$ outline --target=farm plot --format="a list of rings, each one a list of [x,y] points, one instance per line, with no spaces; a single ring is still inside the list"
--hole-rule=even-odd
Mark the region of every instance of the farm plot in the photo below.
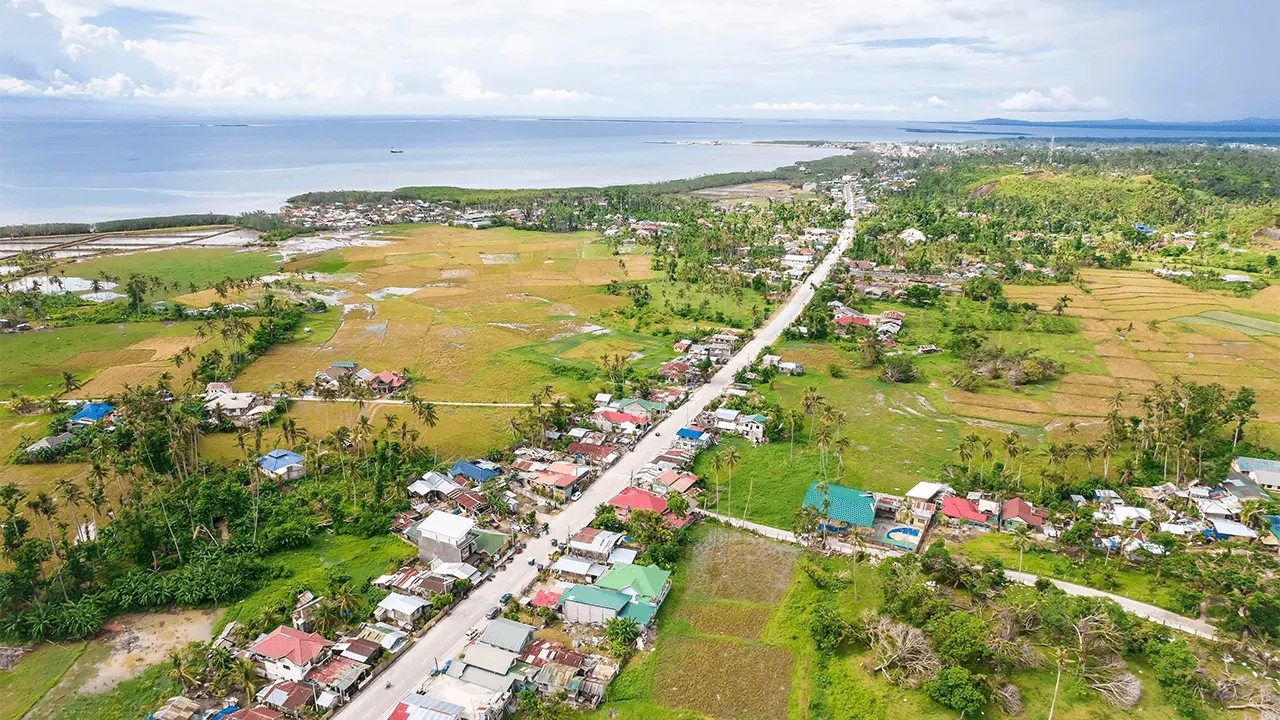
[[[788,650],[741,643],[725,639],[696,637],[674,639],[662,648],[661,660],[654,677],[655,700],[661,705],[682,710],[692,710],[714,718],[753,718],[761,720],[786,720],[793,656]],[[732,669],[728,672],[714,672],[711,668]]]

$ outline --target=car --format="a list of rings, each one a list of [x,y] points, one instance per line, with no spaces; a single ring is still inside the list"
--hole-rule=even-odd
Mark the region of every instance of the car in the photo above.
[[[506,605],[512,599],[513,595],[512,593],[506,593],[501,596],[500,601],[501,605]]]
[[[467,630],[465,635],[469,639],[476,637],[479,633],[478,627],[473,626]]]
[[[492,620],[496,618],[502,611],[502,606],[494,606],[487,611],[485,615],[486,619]]]
[[[580,499],[582,495],[581,490],[574,492],[570,498],[571,501],[576,501]]]

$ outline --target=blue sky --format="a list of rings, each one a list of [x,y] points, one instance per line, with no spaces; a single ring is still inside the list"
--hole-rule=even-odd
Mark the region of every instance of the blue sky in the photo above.
[[[1280,116],[1280,73],[1275,73],[1270,34],[1280,23],[1280,3],[1273,0],[806,0],[381,0],[361,3],[348,0],[146,0],[124,4],[99,0],[0,0],[0,95],[24,98],[69,98],[144,111],[155,108],[236,113],[539,114],[615,116],[826,117],[958,120],[998,115],[1031,119],[1130,117],[1177,120]]]

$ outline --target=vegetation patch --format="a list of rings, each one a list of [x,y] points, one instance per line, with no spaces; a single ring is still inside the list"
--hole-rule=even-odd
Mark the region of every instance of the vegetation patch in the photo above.
[[[759,640],[772,612],[772,607],[725,601],[692,605],[681,609],[679,617],[688,621],[696,632],[703,635],[717,635],[737,637],[748,640]]]
[[[715,527],[697,547],[697,551],[691,561],[689,580],[690,593],[695,596],[773,605],[780,601],[789,586],[795,561],[800,549],[770,541]]]
[[[682,710],[692,710],[718,719],[753,718],[761,720],[786,720],[793,657],[787,650],[721,639],[684,637],[674,639],[664,646],[661,661],[654,675],[654,698],[663,705]],[[733,669],[722,673],[716,669]]]

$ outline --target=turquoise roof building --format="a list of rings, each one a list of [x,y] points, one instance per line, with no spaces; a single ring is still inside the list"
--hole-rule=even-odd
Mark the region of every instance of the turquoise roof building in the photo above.
[[[826,513],[826,519],[866,528],[872,527],[874,518],[875,499],[871,492],[827,484],[827,497],[829,501],[829,507]],[[808,507],[813,507],[822,512],[824,498],[817,481],[809,486],[804,497],[803,504]]]

